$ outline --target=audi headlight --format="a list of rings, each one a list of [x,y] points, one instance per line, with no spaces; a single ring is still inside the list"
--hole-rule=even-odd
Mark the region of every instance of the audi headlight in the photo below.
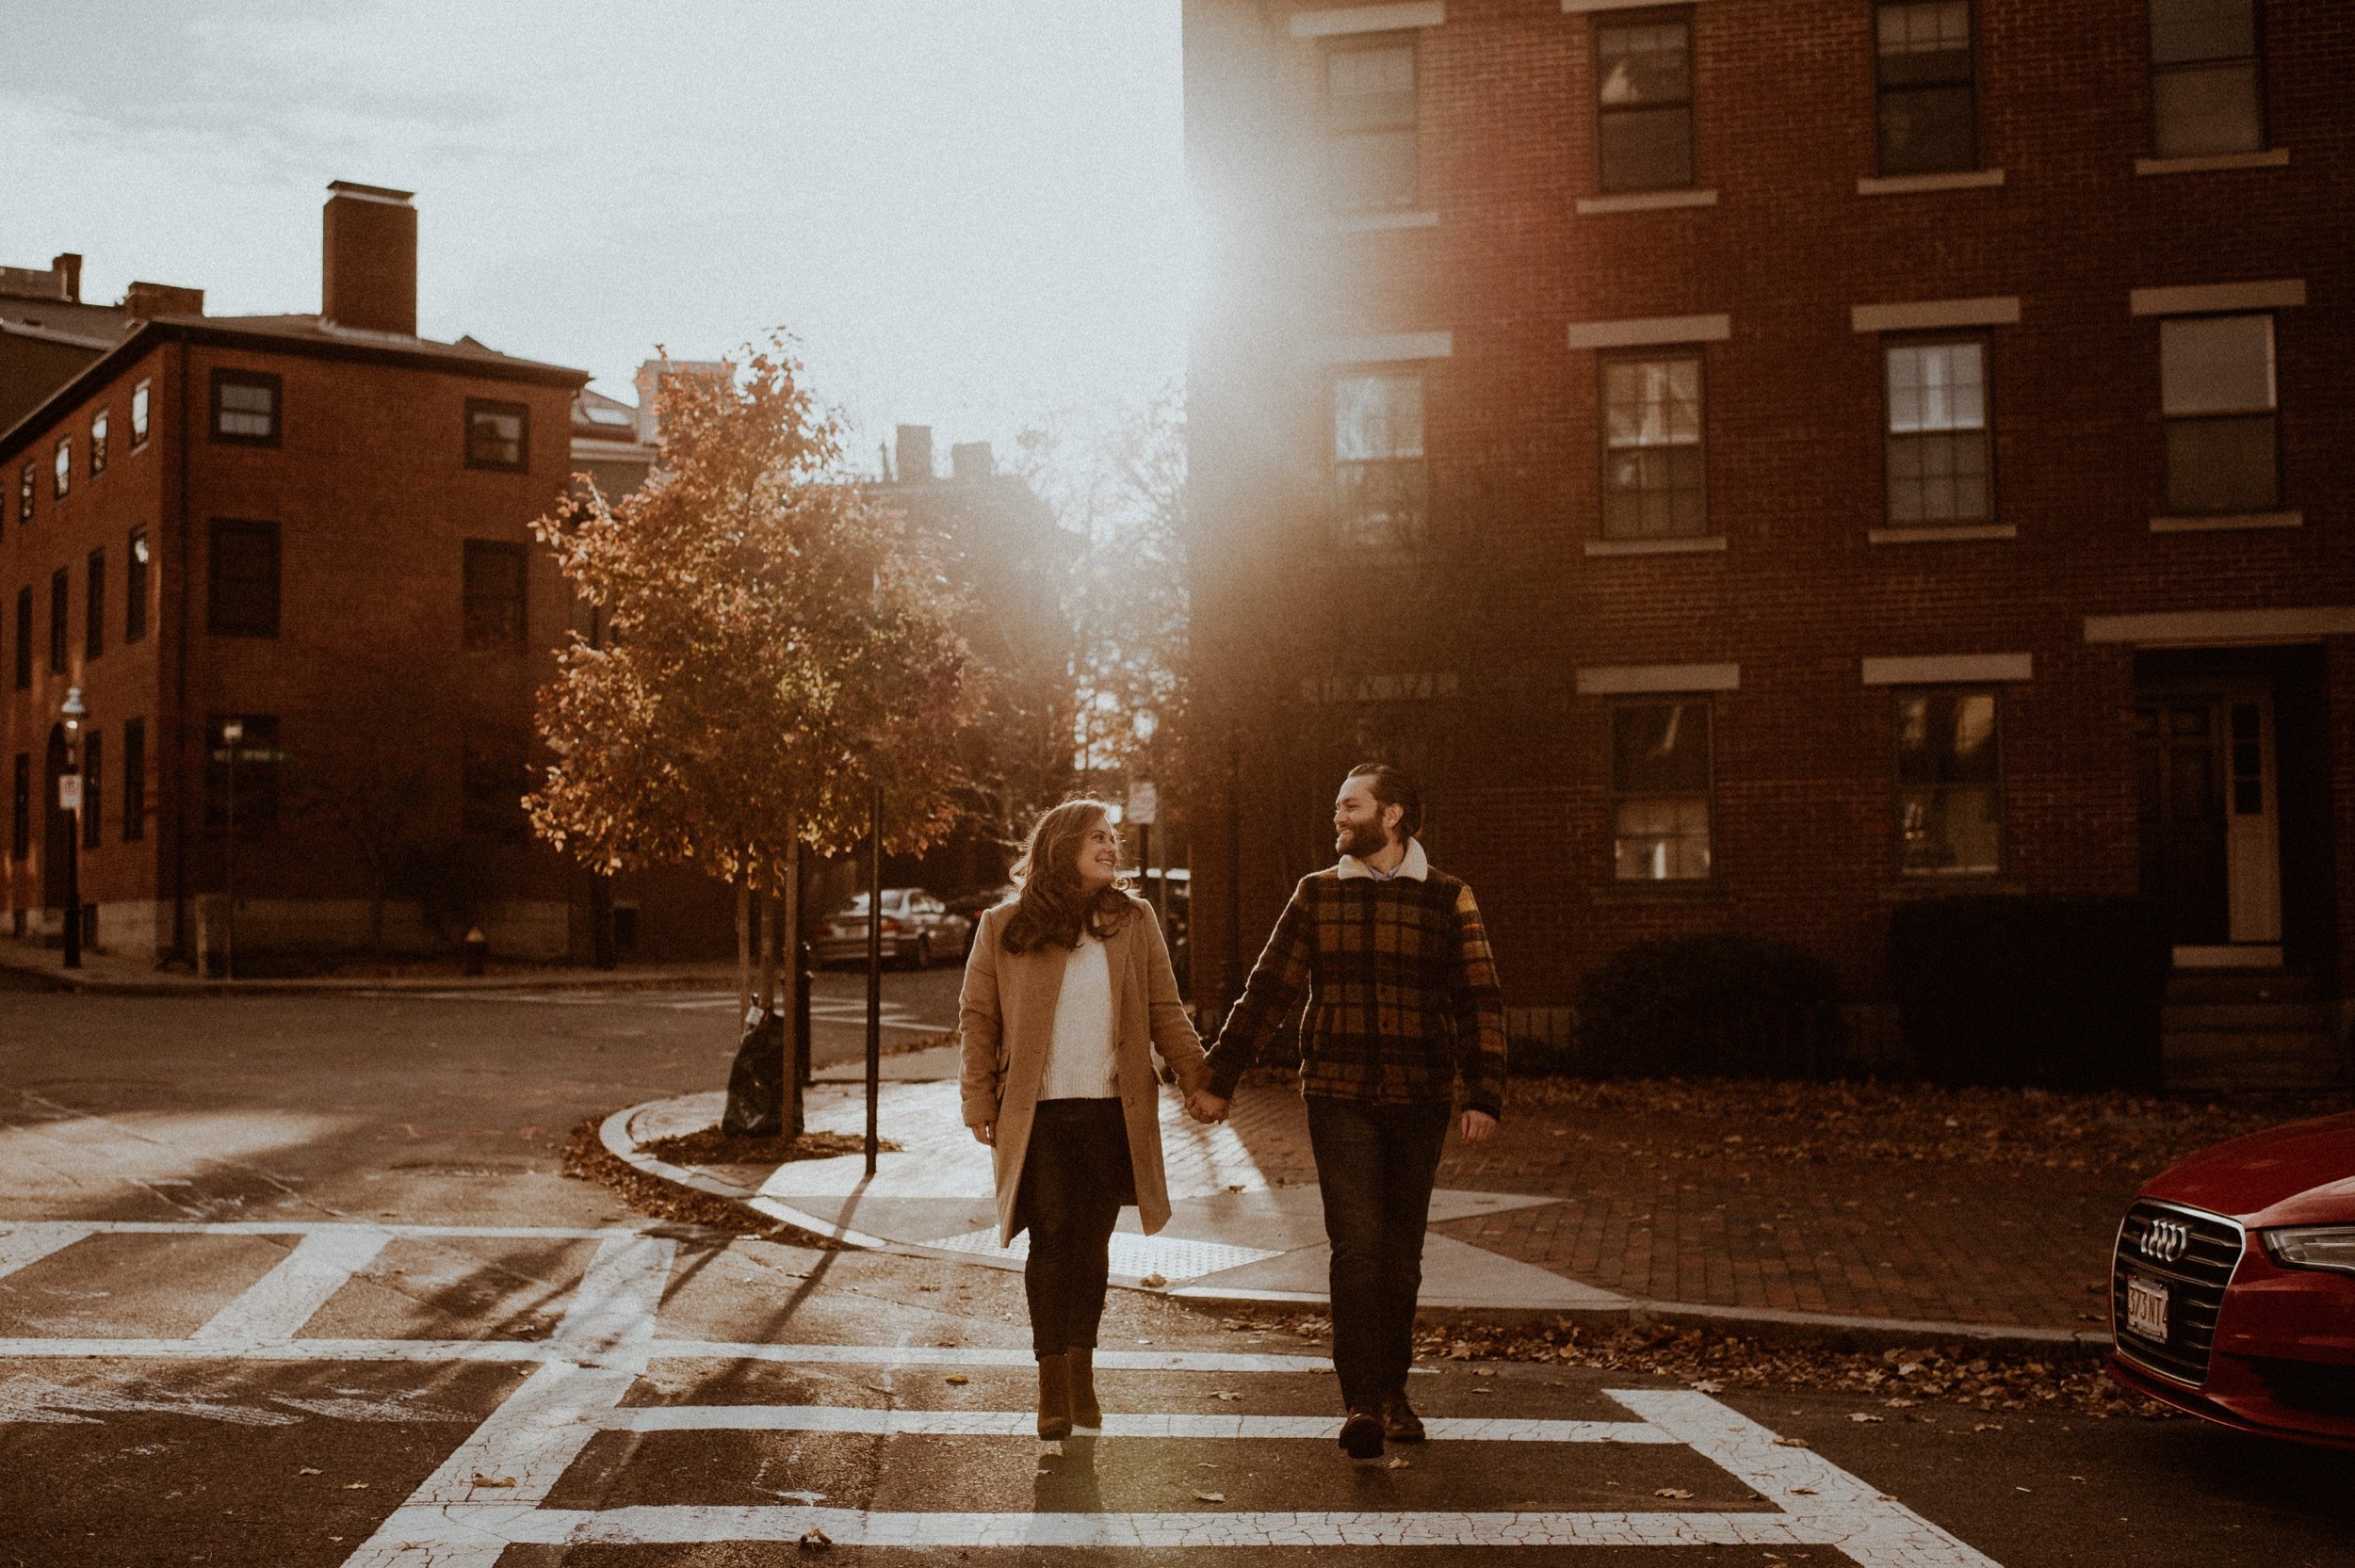
[[[2355,1274],[2355,1226],[2278,1227],[2262,1233],[2266,1249],[2276,1263],[2287,1268],[2323,1269]]]

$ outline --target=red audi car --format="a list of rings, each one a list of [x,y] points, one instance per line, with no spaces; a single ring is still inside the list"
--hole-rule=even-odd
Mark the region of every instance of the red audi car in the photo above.
[[[2249,1432],[2355,1449],[2355,1111],[2287,1124],[2206,1148],[2146,1184],[2120,1226],[2114,1256],[2112,1375],[2126,1385],[2185,1412]]]

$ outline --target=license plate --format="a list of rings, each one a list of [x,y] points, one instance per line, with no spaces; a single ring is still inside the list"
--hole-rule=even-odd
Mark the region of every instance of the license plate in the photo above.
[[[2129,1274],[2126,1283],[2126,1327],[2131,1333],[2160,1344],[2167,1343],[2168,1289],[2165,1283],[2136,1274]]]

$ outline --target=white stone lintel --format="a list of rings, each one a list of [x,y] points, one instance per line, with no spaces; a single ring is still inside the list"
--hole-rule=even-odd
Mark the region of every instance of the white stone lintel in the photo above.
[[[1705,692],[1739,689],[1739,665],[1735,663],[1596,666],[1580,667],[1576,671],[1576,690],[1582,695]]]
[[[2136,316],[2165,315],[2301,307],[2308,301],[2305,281],[2293,279],[2140,288],[2130,291],[2130,312]]]
[[[1659,317],[1632,318],[1571,323],[1567,330],[1567,346],[1573,349],[1598,349],[1657,345],[1676,345],[1728,340],[1730,336],[1730,317],[1727,314]]]
[[[1855,306],[1851,307],[1852,331],[1863,333],[2019,324],[2021,317],[2021,299],[2017,295]]]
[[[1380,4],[1322,8],[1294,12],[1290,19],[1290,33],[1292,38],[1314,38],[1428,27],[1445,24],[1446,8],[1441,0],[1419,0],[1415,3]]]
[[[1985,684],[2029,681],[2032,677],[2032,655],[2025,653],[2003,654],[1911,655],[1861,659],[1861,683],[1870,686],[1903,686],[1946,684]]]

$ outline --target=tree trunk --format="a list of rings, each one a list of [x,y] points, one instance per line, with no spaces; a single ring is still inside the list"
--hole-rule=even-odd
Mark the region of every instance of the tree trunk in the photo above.
[[[751,1000],[752,881],[748,865],[739,874],[737,882],[737,926],[739,981],[739,998],[737,1020],[739,1033],[745,1026]]]
[[[776,966],[774,957],[778,910],[773,867],[764,867],[759,900],[758,971],[755,985],[757,1005],[764,1017],[774,1013]]]

